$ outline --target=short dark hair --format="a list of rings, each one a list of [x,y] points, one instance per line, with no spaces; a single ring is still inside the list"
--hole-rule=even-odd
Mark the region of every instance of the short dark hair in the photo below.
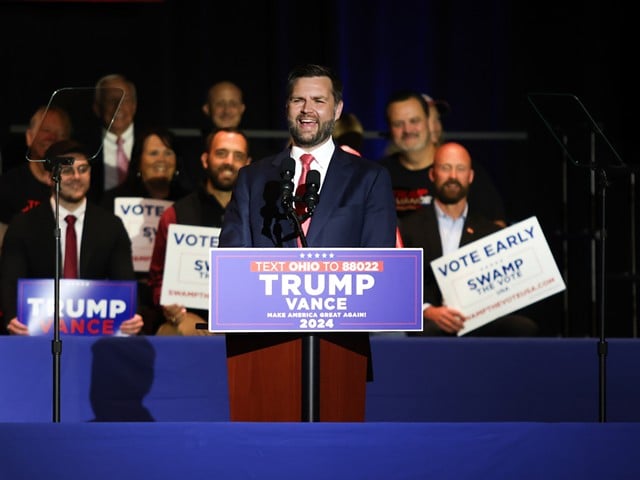
[[[249,140],[247,136],[241,128],[235,127],[224,127],[213,129],[207,136],[205,142],[205,150],[209,152],[209,150],[214,138],[218,132],[236,133],[244,138],[247,145],[247,155],[250,156],[250,144]]]
[[[61,140],[52,144],[46,151],[45,156],[48,159],[64,156],[73,153],[79,153],[86,157],[87,161],[91,162],[91,156],[84,145],[77,141],[72,139],[68,139],[64,140]]]
[[[294,83],[300,78],[319,77],[328,77],[332,83],[332,92],[335,102],[338,103],[343,100],[343,88],[342,83],[338,77],[332,69],[328,67],[316,64],[303,64],[295,67],[291,70],[288,76],[287,87],[287,98],[289,98],[293,90]]]
[[[419,92],[412,90],[399,90],[392,94],[387,103],[385,109],[385,115],[388,123],[389,122],[388,113],[388,109],[391,104],[404,101],[411,99],[416,99],[421,106],[427,118],[429,117],[429,106],[423,95]]]

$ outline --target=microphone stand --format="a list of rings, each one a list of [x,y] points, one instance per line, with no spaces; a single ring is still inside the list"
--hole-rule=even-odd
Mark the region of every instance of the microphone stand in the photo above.
[[[605,171],[602,167],[595,170],[598,176],[600,205],[599,226],[596,237],[599,241],[599,262],[598,289],[600,297],[598,314],[599,322],[599,340],[597,349],[599,360],[599,422],[606,422],[606,362],[608,350],[608,345],[605,333],[605,246],[606,234],[605,211],[605,197],[608,184]]]
[[[64,165],[72,165],[74,161],[74,157],[55,157],[50,159],[45,159],[45,168],[52,172],[52,177],[55,187],[55,211],[54,215],[55,219],[55,224],[54,235],[56,247],[54,285],[54,313],[52,346],[53,366],[53,405],[52,420],[55,424],[60,422],[61,375],[61,366],[62,344],[60,333],[60,271],[61,239],[59,221],[59,203],[61,167]]]
[[[318,337],[312,333],[308,333],[302,339],[302,357],[301,361],[302,375],[301,409],[302,413],[302,421],[309,422],[316,422],[320,420],[320,377],[319,373],[320,367],[320,347]],[[306,236],[301,226],[313,213],[307,205],[307,211],[300,219],[294,211],[292,216],[295,217],[294,223],[300,236],[300,241],[303,248],[308,248]]]
[[[307,422],[316,422],[320,420],[320,396],[319,387],[320,383],[319,366],[319,339],[312,332],[303,336],[302,341],[301,376],[302,385],[301,394],[301,420]],[[303,230],[301,224],[312,216],[317,202],[309,202],[307,198],[302,198],[291,195],[293,188],[293,183],[285,176],[282,183],[282,204],[286,211],[288,217],[292,222],[303,249],[308,247],[306,235]],[[302,216],[298,216],[295,210],[294,202],[304,202],[306,206],[306,211]]]

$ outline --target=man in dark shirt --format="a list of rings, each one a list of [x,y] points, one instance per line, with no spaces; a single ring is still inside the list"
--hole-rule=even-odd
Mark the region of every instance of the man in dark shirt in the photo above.
[[[235,128],[223,128],[208,135],[208,150],[200,155],[201,167],[205,173],[205,179],[194,192],[179,200],[166,210],[160,218],[155,238],[149,274],[149,282],[153,292],[154,303],[159,305],[162,288],[169,225],[174,223],[207,227],[221,227],[225,209],[231,197],[232,189],[236,182],[239,169],[250,162],[248,139],[242,132]],[[158,334],[201,335],[209,334],[207,330],[195,328],[197,323],[206,324],[208,319],[208,311],[196,310],[188,310],[182,305],[173,304],[161,306],[166,322],[159,326]]]
[[[429,120],[430,108],[423,94],[412,91],[401,91],[393,95],[387,103],[386,113],[390,136],[394,152],[380,160],[380,164],[387,168],[391,176],[397,211],[399,219],[433,202],[433,183],[430,178],[429,171],[433,164],[437,144],[432,136]],[[500,226],[506,226],[506,222],[503,202],[489,175],[480,165],[474,165],[475,179],[469,195],[475,209]]]

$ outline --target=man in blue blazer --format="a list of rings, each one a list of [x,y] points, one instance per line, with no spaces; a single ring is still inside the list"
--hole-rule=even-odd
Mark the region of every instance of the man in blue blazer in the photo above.
[[[345,152],[336,146],[332,138],[333,128],[343,109],[341,82],[330,69],[317,65],[301,65],[289,73],[286,109],[291,146],[279,154],[256,161],[242,168],[224,217],[219,243],[219,247],[284,247],[295,248],[299,245],[313,247],[358,247],[393,248],[396,240],[396,221],[395,204],[388,172],[376,163]],[[371,374],[369,337],[367,333],[320,334],[320,391],[323,398],[320,408],[320,421],[364,421],[364,389]],[[249,352],[266,354],[262,357],[254,356],[249,375],[254,378],[264,376],[266,382],[272,382],[282,374],[268,368],[265,363],[282,363],[285,372],[287,363],[295,363],[296,343],[302,336],[297,334],[227,334],[227,358]],[[229,366],[231,414],[233,420],[300,421],[299,404],[290,411],[283,403],[250,401],[254,391],[235,376],[235,367],[232,361]],[[301,178],[305,159],[309,170],[316,170],[319,187],[319,199],[311,217],[307,214],[296,217],[283,186],[283,176],[291,177],[291,191]],[[267,357],[270,346],[289,344],[294,356]],[[356,354],[367,362],[351,361],[347,354],[341,361],[328,365],[325,360],[339,358],[345,350]],[[286,394],[287,386],[270,393],[282,399]],[[336,379],[343,374],[346,379],[352,372],[353,385]],[[343,398],[352,396],[351,406]],[[300,387],[294,377],[293,388]]]
[[[309,224],[306,237],[309,247],[395,247],[395,230],[396,219],[389,215],[389,198],[393,196],[388,173],[372,161],[344,152],[329,139],[322,149],[333,150],[327,157],[326,172],[320,188],[320,199]],[[220,246],[231,247],[296,247],[298,235],[294,225],[281,205],[281,170],[284,161],[289,159],[293,152],[288,149],[274,156],[266,158],[241,169],[232,199],[227,209],[220,239]]]
[[[74,158],[73,165],[61,166],[59,214],[62,220],[68,213],[77,216],[76,229],[79,239],[78,278],[86,279],[135,280],[131,252],[131,243],[127,232],[120,218],[87,200],[86,195],[89,188],[91,168],[86,153],[81,145],[72,140],[62,140],[52,145],[47,152],[47,158],[66,156]],[[44,202],[27,212],[17,215],[8,226],[3,245],[0,267],[2,302],[9,333],[19,335],[29,335],[28,327],[17,318],[17,283],[19,278],[54,278],[56,262],[56,244],[54,240],[54,232],[57,228],[54,215],[54,201],[52,195],[51,201]],[[143,318],[138,314],[121,324],[121,333],[132,335],[138,334],[143,324]],[[61,220],[61,237],[65,237],[66,228]]]

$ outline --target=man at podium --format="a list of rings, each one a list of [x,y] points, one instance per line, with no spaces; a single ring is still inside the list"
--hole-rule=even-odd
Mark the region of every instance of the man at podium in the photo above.
[[[240,170],[236,186],[226,211],[219,242],[220,247],[295,248],[299,247],[394,248],[396,240],[396,221],[395,204],[388,172],[373,161],[356,156],[337,148],[332,138],[333,128],[343,109],[342,84],[328,67],[308,64],[294,68],[288,75],[286,112],[291,141],[289,146],[278,154],[258,160]],[[293,333],[226,334],[231,412],[232,421],[300,421],[302,408],[300,398],[302,370],[300,363],[303,334]],[[366,381],[372,379],[370,347],[368,333],[349,333],[319,334],[319,421],[363,421]]]

